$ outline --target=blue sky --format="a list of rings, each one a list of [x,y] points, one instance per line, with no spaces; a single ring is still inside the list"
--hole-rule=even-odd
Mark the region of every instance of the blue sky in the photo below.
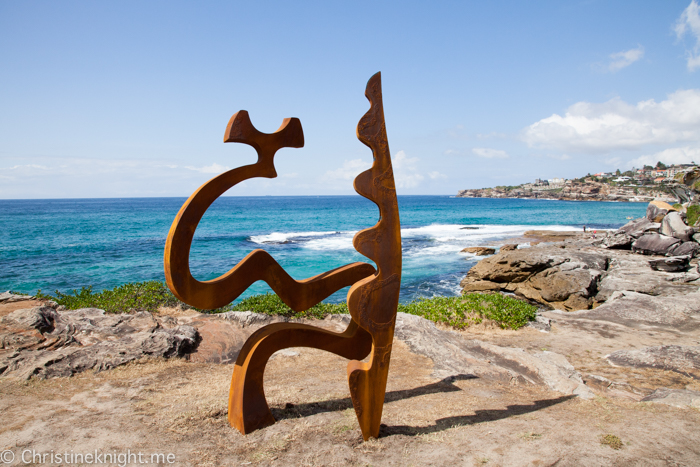
[[[455,194],[460,189],[524,183],[538,178],[569,177],[662,161],[666,163],[700,161],[700,16],[697,1],[380,2],[48,2],[3,0],[0,9],[0,198],[189,196],[199,185],[222,171],[255,161],[253,148],[222,142],[227,121],[236,110],[247,109],[256,128],[272,133],[285,117],[300,117],[307,142],[303,149],[283,149],[276,155],[277,180],[250,180],[229,191],[229,195],[283,195],[352,194],[352,179],[371,164],[371,152],[355,138],[355,126],[368,107],[363,90],[371,74],[382,71],[386,122],[399,194]]]

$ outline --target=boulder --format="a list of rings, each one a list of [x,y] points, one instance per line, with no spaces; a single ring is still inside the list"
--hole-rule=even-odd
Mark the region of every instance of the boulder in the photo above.
[[[652,222],[660,222],[667,214],[667,213],[675,210],[671,205],[667,203],[662,201],[654,200],[647,205],[646,217]]]
[[[517,244],[507,244],[500,247],[500,251],[510,251],[515,250],[519,247],[518,246]]]
[[[633,237],[633,238],[637,238],[647,233],[658,233],[660,227],[660,223],[655,223],[651,221],[646,217],[635,219],[629,222],[619,229],[617,232],[622,232],[627,234]]]
[[[630,249],[632,244],[636,239],[624,232],[617,231],[607,235],[602,242],[602,246],[609,249]]]
[[[696,233],[695,233],[692,238],[696,243],[700,243],[700,232]]]
[[[696,167],[691,170],[677,175],[676,178],[679,182],[685,185],[694,189],[697,189],[698,183],[700,180],[700,168]]]
[[[434,369],[433,376],[440,378],[481,378],[516,384],[543,384],[554,390],[564,394],[574,394],[587,399],[595,397],[593,392],[585,386],[581,376],[562,354],[546,351],[531,354],[520,348],[504,347],[469,338],[457,332],[438,329],[435,324],[421,317],[399,312],[397,316],[395,337],[407,344],[412,352],[428,357],[434,361]]]
[[[626,291],[615,291],[606,302],[594,309],[576,312],[576,317],[611,322],[633,328],[642,329],[657,328],[665,330],[684,331],[690,331],[697,330],[700,326],[700,293],[695,285],[694,292],[682,294],[678,293],[671,298],[667,295],[655,296],[644,293]]]
[[[680,213],[674,211],[666,215],[663,219],[661,225],[660,233],[667,236],[677,238],[684,242],[690,241],[693,234],[695,233],[693,228],[686,225]]]
[[[494,248],[486,247],[468,247],[461,250],[461,252],[466,253],[471,253],[476,255],[477,256],[482,256],[491,255],[495,253],[495,249]]]
[[[690,242],[686,242],[674,245],[673,247],[669,249],[667,254],[675,256],[685,256],[696,257],[700,252],[700,244],[692,241]]]
[[[636,350],[622,350],[614,352],[605,357],[612,365],[639,368],[653,368],[673,371],[696,379],[700,379],[700,346],[662,345],[663,346],[647,347]]]
[[[683,256],[676,256],[651,260],[648,263],[653,270],[671,272],[682,272],[689,269],[690,255],[685,255]]]
[[[556,246],[543,247],[502,251],[498,254],[483,260],[473,266],[461,283],[464,292],[495,290],[513,292],[534,302],[567,310],[586,309],[594,304],[593,298],[597,292],[597,285],[602,273],[607,267],[608,258],[604,255],[564,249]]]
[[[640,236],[632,245],[632,251],[636,253],[660,255],[666,255],[671,249],[671,248],[680,243],[680,239],[659,234],[648,234]]]
[[[700,409],[700,392],[684,389],[671,389],[663,387],[657,389],[652,393],[640,400],[644,402],[660,403],[680,408],[689,407]]]
[[[0,351],[0,375],[24,379],[33,377],[46,378],[68,376],[91,369],[99,371],[108,369],[147,357],[171,357],[182,356],[194,350],[199,340],[198,332],[194,327],[186,325],[163,328],[148,311],[129,314],[107,314],[102,310],[90,308],[71,311],[58,311],[51,307],[45,306],[17,310],[0,319],[0,341],[4,351]]]
[[[14,294],[9,291],[2,293],[0,293],[0,303],[11,303],[15,302],[31,300],[36,297],[25,295]]]

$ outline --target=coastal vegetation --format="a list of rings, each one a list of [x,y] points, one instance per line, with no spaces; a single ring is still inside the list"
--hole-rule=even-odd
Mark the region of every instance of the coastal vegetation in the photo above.
[[[157,281],[144,281],[146,282],[129,283],[116,287],[111,290],[104,290],[100,292],[93,292],[92,286],[83,287],[79,290],[74,290],[70,293],[62,293],[56,289],[55,295],[44,294],[39,290],[36,294],[37,298],[52,300],[68,309],[91,308],[97,308],[102,309],[109,313],[120,313],[145,310],[151,312],[156,312],[159,307],[174,307],[181,303],[168,289],[164,283]]]
[[[696,225],[696,224],[700,218],[700,205],[688,205],[686,216],[687,216],[687,224],[691,226]]]
[[[518,329],[535,318],[536,307],[517,299],[496,293],[490,294],[471,293],[456,297],[437,297],[416,300],[406,304],[400,304],[397,311],[420,316],[434,322],[461,329],[490,320],[496,323],[503,329]],[[37,297],[52,300],[68,309],[91,308],[98,308],[110,313],[123,313],[143,310],[155,313],[161,307],[174,307],[191,308],[172,295],[164,283],[157,281],[147,281],[136,283],[128,283],[110,290],[93,292],[92,287],[84,287],[71,293],[63,293],[56,291],[54,296],[37,291]],[[207,312],[216,313],[231,311],[249,311],[292,318],[305,318],[322,319],[331,314],[345,314],[349,312],[346,304],[320,303],[304,311],[296,312],[289,308],[276,294],[269,293],[250,296],[237,303]]]

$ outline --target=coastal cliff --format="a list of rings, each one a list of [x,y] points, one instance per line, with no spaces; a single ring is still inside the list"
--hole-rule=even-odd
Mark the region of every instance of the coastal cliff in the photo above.
[[[697,204],[700,199],[700,167],[690,164],[662,170],[642,169],[635,171],[629,171],[622,174],[618,171],[616,175],[603,173],[570,180],[561,179],[541,180],[516,186],[499,186],[492,188],[468,189],[458,191],[456,197],[477,198],[525,198],[576,201],[607,201],[650,202],[656,200],[672,203],[692,203]],[[652,178],[657,175],[662,177]]]
[[[555,188],[534,186],[502,187],[460,190],[456,197],[473,198],[514,198],[547,199],[574,201],[614,201],[637,202],[649,202],[655,199],[659,199],[669,202],[675,202],[675,197],[659,188],[653,187],[619,187],[600,182],[591,181],[583,182],[574,181],[561,187]]]

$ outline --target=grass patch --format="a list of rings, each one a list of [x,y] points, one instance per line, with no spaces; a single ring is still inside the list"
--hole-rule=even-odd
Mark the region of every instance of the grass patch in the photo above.
[[[687,224],[692,227],[697,222],[700,217],[700,205],[692,205],[688,206],[686,214]]]
[[[528,322],[535,319],[536,313],[536,307],[520,300],[499,294],[486,294],[472,293],[457,297],[436,297],[429,299],[418,300],[405,305],[399,305],[398,311],[421,316],[431,321],[448,325],[462,330],[473,324],[480,324],[485,318],[495,321],[503,329],[517,329],[523,326]]]
[[[463,329],[487,319],[494,321],[503,329],[518,329],[535,318],[536,308],[528,303],[500,294],[484,294],[473,293],[457,297],[437,297],[414,301],[407,304],[399,304],[398,311],[421,316],[431,321],[448,325],[458,329]],[[85,287],[66,294],[56,291],[54,296],[37,292],[36,297],[52,300],[69,309],[90,308],[99,308],[111,313],[125,313],[144,310],[155,313],[159,307],[190,307],[177,299],[164,284],[158,281],[149,281],[138,283],[130,283],[100,292],[93,292],[92,287]],[[320,303],[304,311],[296,312],[289,308],[276,294],[268,293],[248,297],[237,303],[207,312],[216,313],[228,311],[248,311],[291,318],[322,319],[331,314],[345,314],[349,312],[346,303],[336,304]]]
[[[82,287],[80,291],[74,289],[71,293],[64,294],[57,290],[54,296],[43,294],[40,289],[36,294],[37,298],[50,299],[69,309],[90,308],[99,308],[111,313],[119,313],[145,310],[154,313],[160,306],[176,306],[181,303],[170,291],[164,283],[157,281],[148,281],[137,283],[128,283],[110,290],[106,290],[96,293],[92,291],[92,286]]]
[[[615,435],[611,434],[601,435],[600,443],[603,445],[607,445],[613,449],[618,450],[622,448],[623,444],[620,438]]]

